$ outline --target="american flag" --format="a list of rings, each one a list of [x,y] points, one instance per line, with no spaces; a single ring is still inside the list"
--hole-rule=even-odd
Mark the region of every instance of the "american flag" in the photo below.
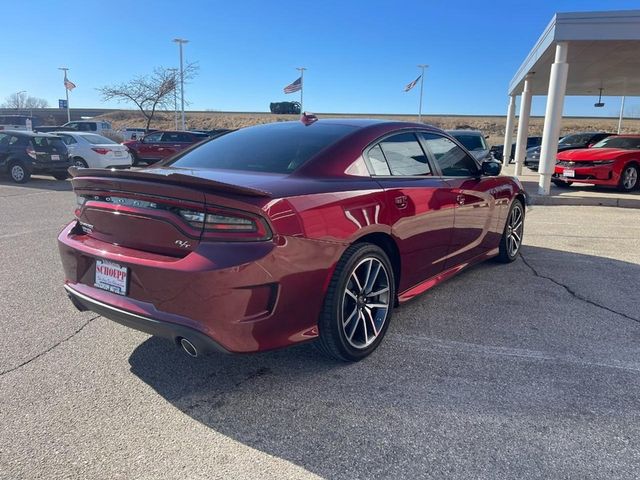
[[[288,85],[284,88],[284,93],[287,94],[293,93],[301,90],[302,88],[302,77],[300,77],[292,83]]]
[[[77,87],[76,86],[74,83],[67,79],[67,78],[65,75],[64,81],[64,85],[66,89],[70,91]]]
[[[411,90],[417,83],[420,79],[422,75],[420,75],[413,81],[406,85],[406,86],[404,89],[405,92],[407,92]]]

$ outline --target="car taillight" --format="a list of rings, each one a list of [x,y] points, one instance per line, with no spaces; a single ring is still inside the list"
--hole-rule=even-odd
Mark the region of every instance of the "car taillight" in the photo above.
[[[92,150],[99,154],[103,155],[108,154],[111,150],[107,148],[105,148],[93,147]]]
[[[204,212],[192,210],[180,209],[178,212],[182,218],[188,222],[191,226],[203,229],[203,236],[208,238],[232,241],[237,240],[244,241],[259,240],[267,240],[271,237],[271,233],[264,220],[257,216],[253,216],[249,213],[243,212],[241,213],[229,210],[208,210]]]
[[[27,155],[34,159],[37,159],[37,156],[35,151],[34,148],[30,147],[27,147],[26,150]]]

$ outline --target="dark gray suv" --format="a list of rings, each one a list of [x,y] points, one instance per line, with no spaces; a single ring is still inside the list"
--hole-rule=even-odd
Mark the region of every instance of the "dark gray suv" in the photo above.
[[[8,173],[11,179],[17,183],[26,183],[30,178],[32,174],[49,174],[60,181],[68,177],[67,169],[72,165],[67,148],[60,138],[49,134],[26,131],[20,131],[2,130],[0,134],[0,172]]]

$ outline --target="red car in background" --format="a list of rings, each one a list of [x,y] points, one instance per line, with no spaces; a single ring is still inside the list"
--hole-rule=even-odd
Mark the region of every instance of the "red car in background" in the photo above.
[[[499,175],[501,164],[489,161],[479,164],[455,139],[438,129],[420,124],[366,120],[318,120],[304,115],[302,122],[283,122],[245,128],[219,137],[152,167],[126,171],[70,168],[77,204],[75,218],[58,236],[67,294],[80,310],[88,309],[124,325],[173,340],[192,356],[213,350],[228,352],[257,352],[314,340],[328,356],[354,362],[370,354],[380,343],[390,323],[394,305],[410,299],[476,263],[492,257],[511,263],[519,253],[524,230],[525,192],[517,179]]]
[[[617,187],[621,191],[628,192],[638,188],[639,184],[640,162],[640,135],[620,135],[606,138],[597,143],[590,148],[565,151],[558,154],[554,174],[552,180],[555,185],[562,187],[568,187],[574,182]]]
[[[139,140],[135,140],[127,141],[123,143],[130,150],[134,166],[142,162],[152,164],[170,157],[194,144],[210,138],[207,134],[203,133],[182,131],[157,131],[148,134]]]

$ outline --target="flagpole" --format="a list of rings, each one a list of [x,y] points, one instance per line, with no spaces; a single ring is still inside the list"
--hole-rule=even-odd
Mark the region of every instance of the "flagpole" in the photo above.
[[[70,122],[70,116],[69,95],[69,90],[65,82],[66,101],[67,105],[67,114],[68,122]],[[64,67],[60,67],[57,69],[64,71],[64,80],[68,80],[67,76],[67,72],[69,68]]]
[[[422,113],[423,93],[423,88],[424,76],[425,68],[429,66],[425,64],[421,64],[417,67],[421,68],[422,74],[421,72],[420,83],[420,89],[419,106],[419,110],[418,121],[421,122]]]
[[[304,80],[303,82],[304,71],[307,69],[304,67],[297,67],[296,69],[301,72],[300,73],[301,84],[300,95],[300,105],[301,114],[305,113],[304,112],[303,105],[303,98]]]

